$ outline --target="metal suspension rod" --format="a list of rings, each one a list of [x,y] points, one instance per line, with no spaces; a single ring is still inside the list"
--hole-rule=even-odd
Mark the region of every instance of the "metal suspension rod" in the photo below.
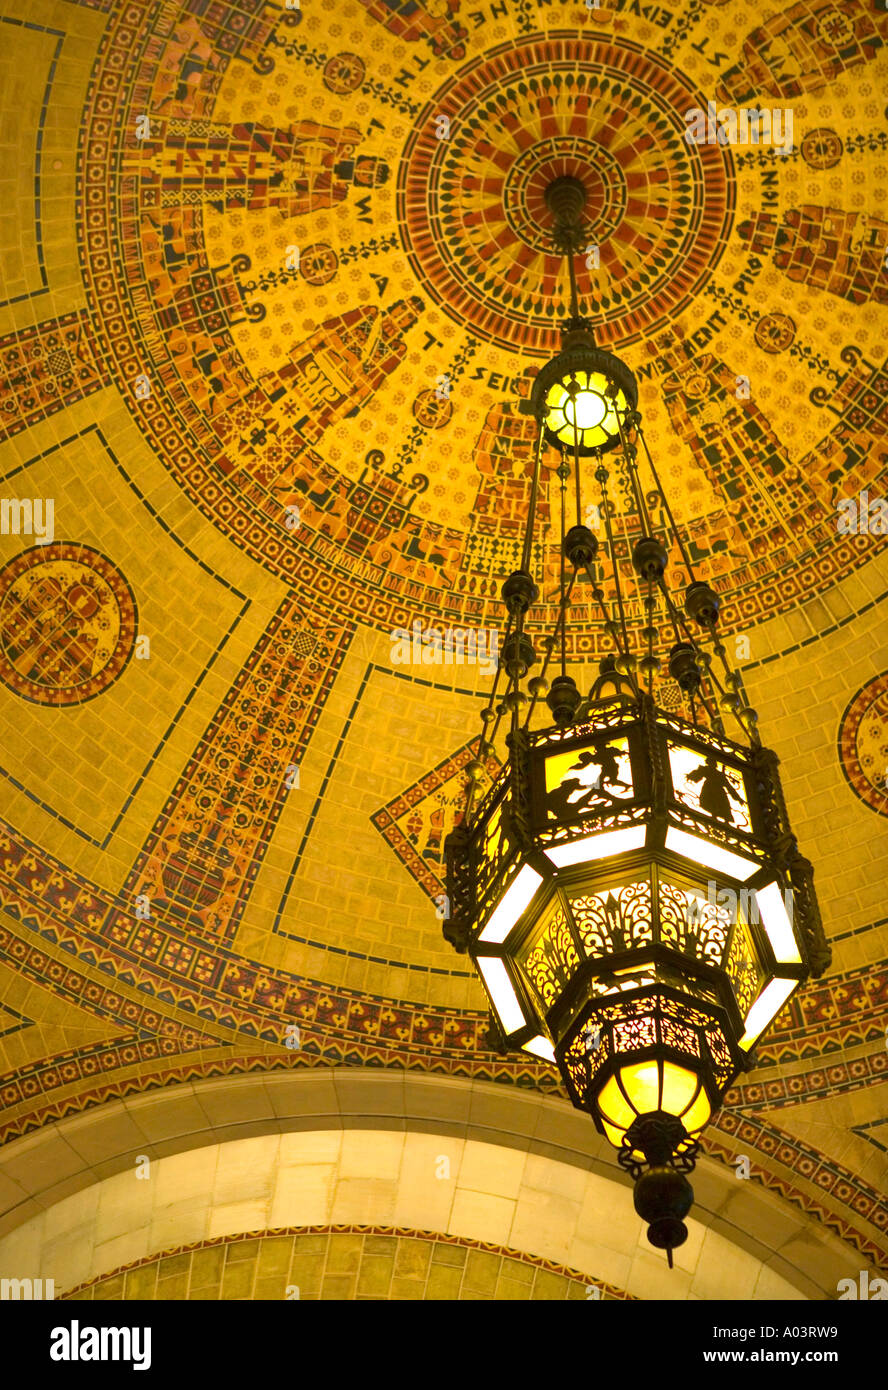
[[[668,517],[672,533],[676,539],[688,572],[689,582],[694,582],[695,576],[693,566],[681,536],[676,525],[668,499],[661,484],[641,425],[640,415],[636,423],[636,428],[642,443],[655,484],[664,508]]]
[[[524,571],[529,572],[532,541],[541,472],[542,454],[544,443],[544,434],[542,428],[538,432],[537,449],[532,484],[528,518],[522,555],[521,567]]]

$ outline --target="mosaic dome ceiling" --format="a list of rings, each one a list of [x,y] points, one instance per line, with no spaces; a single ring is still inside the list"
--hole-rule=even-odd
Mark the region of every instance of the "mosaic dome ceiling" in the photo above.
[[[500,583],[518,564],[536,428],[521,407],[568,311],[566,270],[552,251],[545,187],[564,173],[584,182],[588,244],[578,284],[598,339],[636,372],[648,440],[697,575],[716,586],[766,741],[781,754],[798,839],[813,861],[835,968],[781,1015],[755,1076],[732,1091],[708,1152],[755,1152],[760,1180],[875,1263],[884,1258],[886,1156],[884,1012],[888,994],[884,853],[888,773],[885,543],[878,530],[838,533],[840,500],[888,494],[888,11],[873,0],[813,0],[765,9],[750,0],[536,4],[520,0],[343,0],[336,5],[11,1],[1,22],[8,101],[18,113],[0,223],[0,468],[7,497],[54,501],[45,532],[5,525],[0,541],[0,693],[6,806],[0,844],[0,1115],[6,1140],[130,1092],[228,1072],[338,1064],[426,1069],[561,1092],[553,1069],[487,1051],[484,994],[441,939],[442,851],[472,754],[483,673],[397,665],[391,634],[414,624],[498,626]],[[793,148],[688,142],[686,113],[710,106],[793,112]],[[547,600],[556,582],[556,510],[544,497],[536,539]],[[602,656],[607,646],[583,602],[574,609],[573,656]],[[619,560],[639,527],[626,478],[616,477]],[[664,502],[651,479],[647,505],[662,519]]]

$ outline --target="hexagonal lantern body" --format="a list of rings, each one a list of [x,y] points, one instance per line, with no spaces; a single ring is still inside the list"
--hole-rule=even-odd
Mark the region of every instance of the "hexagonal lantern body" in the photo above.
[[[680,1117],[689,1145],[748,1058],[755,1041],[809,972],[806,948],[816,910],[807,862],[799,859],[786,822],[773,753],[748,749],[660,710],[649,700],[630,706],[619,698],[596,702],[582,725],[512,735],[510,763],[486,795],[468,832],[448,843],[448,877],[455,932],[476,964],[507,1045],[557,1062],[573,1104],[591,1112],[598,1128],[618,1147],[635,1116],[661,1110]]]

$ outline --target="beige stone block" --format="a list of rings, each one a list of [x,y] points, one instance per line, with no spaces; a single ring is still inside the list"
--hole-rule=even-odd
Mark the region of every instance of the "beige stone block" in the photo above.
[[[514,1199],[518,1196],[527,1155],[522,1151],[470,1140],[466,1143],[457,1177],[457,1189],[466,1189]]]
[[[266,1229],[270,1224],[268,1203],[262,1200],[233,1203],[213,1208],[208,1214],[207,1239]]]
[[[95,1241],[97,1245],[104,1243],[131,1229],[138,1229],[149,1224],[154,1201],[153,1181],[137,1179],[134,1170],[107,1179],[100,1185],[95,1224]]]
[[[455,1195],[446,1233],[503,1245],[507,1244],[515,1212],[515,1200],[459,1188]]]
[[[344,1130],[341,1137],[340,1178],[374,1178],[398,1180],[405,1146],[405,1134],[401,1131],[368,1131]]]
[[[292,1131],[280,1135],[279,1156],[280,1167],[322,1164],[338,1164],[341,1152],[343,1131],[338,1129],[308,1131]]]
[[[614,1250],[587,1241],[576,1236],[570,1245],[567,1257],[562,1263],[584,1275],[589,1283],[606,1283],[618,1289],[626,1290],[634,1255],[620,1253]]]
[[[220,1145],[212,1193],[212,1204],[217,1205],[238,1201],[269,1201],[273,1190],[278,1164],[279,1136],[275,1134],[227,1143]]]
[[[55,1204],[47,1210],[42,1222],[42,1236],[44,1240],[50,1240],[69,1231],[82,1229],[91,1225],[97,1214],[101,1188],[99,1184],[94,1184]]]
[[[760,1266],[758,1261],[710,1229],[706,1233],[699,1256],[696,1270],[690,1287],[706,1299],[721,1299],[744,1300],[752,1297]]]
[[[218,1163],[219,1145],[211,1145],[206,1147],[168,1156],[152,1163],[152,1176],[151,1181],[155,1206],[163,1206],[175,1201],[202,1195],[207,1202],[212,1191]]]
[[[196,1196],[160,1207],[155,1206],[149,1229],[149,1242],[152,1250],[160,1251],[195,1242],[208,1238],[210,1209],[204,1196]]]
[[[450,1085],[436,1077],[427,1077],[411,1072],[405,1076],[404,1088],[405,1115],[409,1118],[426,1118],[436,1121],[446,1120],[464,1124],[468,1122],[473,1092],[465,1086]]]
[[[43,1244],[45,1216],[41,1215],[25,1223],[0,1240],[0,1278],[13,1277],[38,1277],[41,1263],[41,1252]]]
[[[145,1140],[142,1132],[122,1103],[102,1108],[99,1113],[89,1111],[66,1122],[63,1128],[65,1142],[88,1164],[114,1156],[134,1155],[144,1150]]]
[[[370,1122],[374,1116],[396,1117],[401,1122],[405,1114],[404,1073],[397,1070],[368,1069],[358,1074],[344,1069],[337,1069],[332,1076],[341,1114],[365,1118]],[[369,1122],[363,1126],[368,1129],[378,1128]]]
[[[50,1185],[80,1172],[84,1165],[82,1157],[56,1132],[40,1132],[12,1142],[5,1148],[3,1156],[3,1170],[5,1177],[29,1194],[37,1194]]]
[[[794,1240],[786,1242],[780,1249],[780,1256],[807,1278],[813,1281],[828,1298],[837,1297],[839,1280],[845,1277],[857,1278],[859,1271],[866,1267],[866,1261],[856,1252],[851,1250],[836,1238],[828,1234],[826,1239],[821,1239],[818,1233],[805,1228]]]
[[[69,1280],[67,1287],[71,1287],[85,1278],[97,1277],[143,1258],[150,1254],[148,1227],[144,1226],[138,1229],[128,1231],[94,1247],[92,1251],[91,1267],[86,1275],[80,1275]]]
[[[196,1093],[201,1107],[210,1125],[222,1130],[251,1121],[268,1120],[274,1117],[269,1114],[268,1098],[263,1088],[256,1085],[251,1076],[214,1082],[201,1086]]]
[[[585,1197],[588,1173],[584,1170],[558,1161],[553,1162],[550,1158],[531,1152],[526,1155],[522,1176],[521,1191],[530,1190],[537,1192],[547,1192],[581,1203]]]
[[[692,1275],[688,1272],[677,1267],[670,1270],[665,1260],[659,1261],[646,1251],[639,1251],[633,1260],[626,1286],[628,1292],[644,1300],[684,1301],[690,1292]]]
[[[513,1247],[540,1257],[565,1264],[572,1243],[577,1233],[582,1207],[580,1201],[560,1196],[553,1192],[542,1192],[522,1188],[516,1207],[508,1244]]]
[[[601,1246],[633,1257],[643,1237],[644,1227],[633,1206],[631,1188],[627,1188],[624,1194],[612,1183],[591,1173],[587,1180],[586,1194],[577,1221],[577,1235],[587,1243]]]
[[[775,1196],[754,1186],[750,1182],[735,1179],[735,1188],[719,1211],[719,1216],[729,1229],[721,1232],[731,1240],[735,1232],[761,1241],[770,1251],[775,1251],[798,1234],[804,1218]]]
[[[536,1129],[539,1108],[536,1100],[523,1095],[515,1088],[489,1083],[476,1083],[472,1091],[469,1121],[468,1137],[495,1143],[514,1135],[525,1141],[533,1135]]]
[[[389,1225],[394,1223],[393,1219],[396,1203],[398,1185],[396,1181],[374,1178],[340,1178],[336,1183],[333,1199],[331,1219],[334,1224]]]
[[[774,1269],[763,1264],[759,1271],[752,1297],[757,1301],[775,1300],[780,1301],[807,1301],[805,1295]]]
[[[276,1227],[299,1225],[324,1224],[331,1220],[332,1200],[336,1177],[336,1167],[332,1164],[307,1164],[278,1168],[270,1208],[270,1225]]]
[[[140,1132],[145,1136],[148,1142],[173,1138],[182,1139],[205,1131],[206,1117],[196,1100],[191,1086],[175,1087],[172,1092],[162,1091],[159,1099],[157,1091],[127,1098],[124,1103],[127,1112]]]

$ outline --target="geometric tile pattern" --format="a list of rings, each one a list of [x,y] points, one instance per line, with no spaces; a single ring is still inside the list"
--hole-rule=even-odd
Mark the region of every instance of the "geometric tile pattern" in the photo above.
[[[372,823],[391,847],[410,875],[433,900],[444,892],[444,842],[448,833],[462,821],[466,797],[466,782],[462,770],[477,753],[477,738],[464,745],[423,777],[370,817]],[[492,778],[501,768],[497,758],[488,757],[485,767]]]
[[[319,1300],[586,1300],[589,1285],[596,1282],[601,1300],[629,1300],[632,1296],[606,1283],[560,1265],[494,1245],[442,1234],[387,1227],[346,1226],[285,1228],[202,1241],[136,1262],[62,1294],[61,1299],[86,1301],[149,1300]]]

